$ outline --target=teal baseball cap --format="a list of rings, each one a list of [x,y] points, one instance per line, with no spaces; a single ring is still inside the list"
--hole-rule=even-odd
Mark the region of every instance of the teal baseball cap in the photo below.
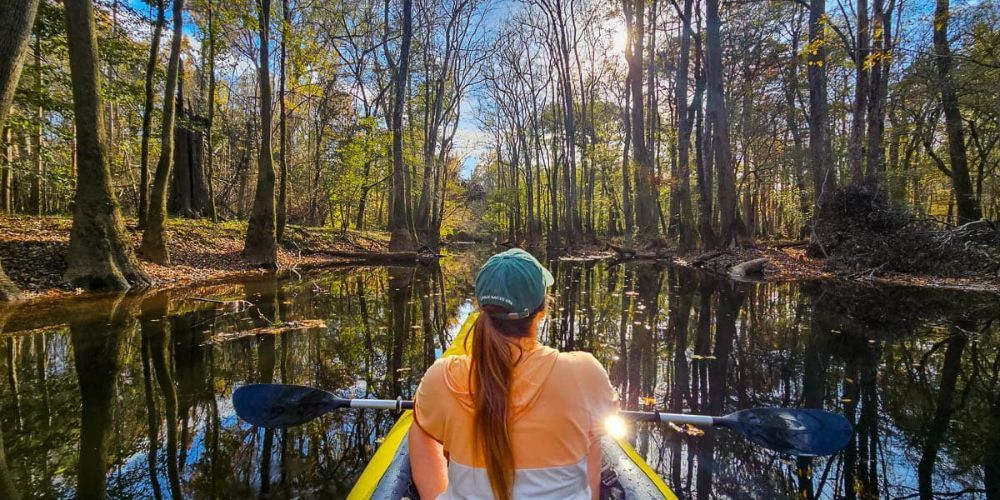
[[[553,276],[536,258],[522,249],[516,248],[491,256],[478,272],[475,283],[475,293],[479,305],[494,305],[508,309],[508,313],[493,316],[510,319],[521,319],[529,316],[542,305],[545,299],[546,289],[554,283]]]

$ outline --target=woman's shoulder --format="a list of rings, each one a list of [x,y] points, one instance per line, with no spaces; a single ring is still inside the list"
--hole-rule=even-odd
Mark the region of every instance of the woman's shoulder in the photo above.
[[[425,372],[422,378],[421,385],[427,387],[436,387],[447,388],[454,392],[467,392],[468,376],[470,365],[470,360],[468,355],[455,355],[438,358]]]
[[[559,352],[559,360],[569,366],[571,370],[580,373],[599,375],[606,377],[607,373],[604,367],[591,353],[583,351],[573,351],[569,352]]]

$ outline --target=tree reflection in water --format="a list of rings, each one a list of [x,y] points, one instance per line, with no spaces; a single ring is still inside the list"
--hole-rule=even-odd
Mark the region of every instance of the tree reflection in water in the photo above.
[[[389,412],[339,411],[303,426],[274,432],[255,429],[235,418],[229,398],[233,388],[246,383],[276,381],[321,387],[348,397],[411,397],[423,371],[445,347],[468,310],[478,256],[457,256],[432,267],[354,268],[317,272],[295,280],[257,279],[235,284],[140,296],[70,299],[0,311],[0,497],[320,497],[344,497],[396,416]],[[855,423],[856,435],[847,449],[835,457],[793,460],[759,449],[727,431],[706,430],[704,436],[667,426],[638,425],[632,438],[637,448],[681,496],[696,498],[735,496],[825,498],[917,497],[1000,494],[1000,342],[997,323],[1000,300],[988,295],[815,284],[739,284],[688,269],[645,263],[626,264],[553,262],[555,301],[543,329],[542,340],[561,349],[591,350],[607,367],[626,407],[656,406],[676,411],[721,414],[753,406],[815,407],[841,412]],[[325,320],[326,328],[290,330],[300,320]],[[235,335],[262,327],[275,327],[276,334]],[[212,297],[226,303],[200,302],[193,297]]]

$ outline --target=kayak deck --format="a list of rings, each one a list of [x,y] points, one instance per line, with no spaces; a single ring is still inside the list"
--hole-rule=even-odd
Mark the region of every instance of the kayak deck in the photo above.
[[[413,410],[403,412],[378,448],[348,496],[350,500],[374,499],[383,500],[395,500],[403,498],[420,498],[413,485],[408,452],[408,432],[413,423]],[[664,498],[672,500],[677,498],[673,492],[627,441],[606,436],[602,440],[602,476],[601,499],[640,498]],[[472,313],[463,325],[451,345],[442,356],[464,355],[476,315]]]
[[[621,499],[676,498],[666,485],[651,479],[641,465],[636,463],[630,453],[616,440],[606,436],[602,441],[602,481],[600,498],[615,500]],[[404,440],[397,449],[393,459],[383,473],[382,479],[368,498],[380,500],[395,500],[403,498],[417,499],[419,496],[412,482],[408,451],[408,443]]]

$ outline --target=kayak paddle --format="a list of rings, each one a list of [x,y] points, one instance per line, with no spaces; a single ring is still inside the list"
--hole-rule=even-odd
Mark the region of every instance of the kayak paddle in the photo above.
[[[836,454],[847,445],[853,433],[852,425],[841,415],[817,409],[758,408],[738,411],[722,417],[635,411],[620,411],[619,416],[632,420],[725,427],[744,436],[757,445],[785,454],[801,456],[819,456]],[[413,408],[413,401],[400,400],[350,399],[339,398],[329,392],[312,387],[281,384],[253,384],[237,388],[233,394],[233,404],[238,416],[252,425],[268,428],[288,427],[302,424],[334,410],[345,408],[360,408],[401,410]]]

